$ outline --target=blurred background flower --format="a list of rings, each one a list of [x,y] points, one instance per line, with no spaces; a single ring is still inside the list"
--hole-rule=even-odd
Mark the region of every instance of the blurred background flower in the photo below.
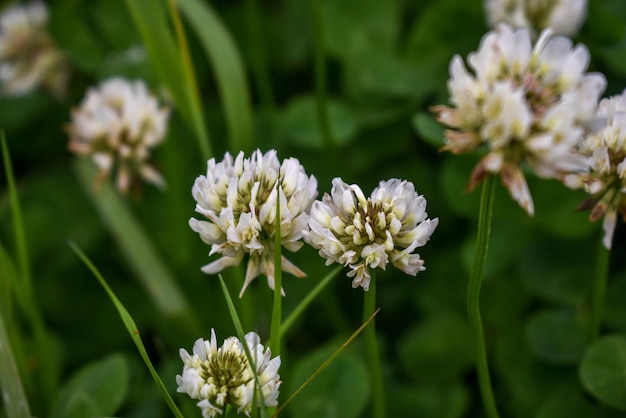
[[[63,96],[66,92],[69,73],[68,64],[47,30],[48,12],[46,5],[38,0],[30,3],[11,5],[4,9],[0,15],[0,81],[3,93],[11,95],[23,95],[41,86],[45,88],[58,97]]]
[[[553,36],[550,30],[545,31],[533,46],[527,29],[514,29],[503,23],[483,37],[478,51],[468,55],[468,62],[473,74],[467,70],[460,56],[455,55],[450,64],[450,78],[448,86],[453,106],[436,106],[432,108],[440,122],[453,129],[446,131],[446,145],[442,148],[456,154],[469,152],[479,147],[486,150],[486,154],[473,169],[468,188],[473,189],[488,173],[499,174],[514,200],[530,215],[534,215],[534,205],[521,164],[528,164],[539,177],[552,178],[558,174],[585,169],[586,160],[577,153],[575,148],[596,121],[597,103],[606,86],[605,76],[598,73],[586,73],[589,62],[589,52],[584,45],[573,46],[570,39],[562,36]]]
[[[489,25],[494,28],[500,23],[505,23],[517,28],[527,28],[535,38],[544,29],[551,28],[555,33],[570,36],[575,36],[584,22],[587,14],[587,0],[485,0],[485,9]]]
[[[147,162],[152,149],[163,141],[166,133],[169,109],[159,107],[156,99],[149,93],[145,84],[141,81],[131,81],[121,78],[112,78],[103,82],[96,88],[90,88],[78,108],[72,110],[72,120],[68,130],[70,135],[69,150],[81,156],[89,156],[99,169],[99,181],[107,178],[112,171],[116,171],[116,184],[121,193],[127,193],[133,184],[137,187],[139,177],[161,188],[165,187],[165,182],[160,173]]]
[[[589,168],[586,172],[569,174],[564,176],[565,185],[575,188],[583,188],[592,196],[580,205],[581,209],[591,209],[590,220],[594,221],[604,217],[603,227],[605,232],[603,240],[603,244],[607,249],[611,248],[618,212],[626,218],[626,89],[622,94],[603,99],[599,104],[598,115],[605,124],[596,132],[585,138],[580,145],[580,149],[583,154],[589,157]]]

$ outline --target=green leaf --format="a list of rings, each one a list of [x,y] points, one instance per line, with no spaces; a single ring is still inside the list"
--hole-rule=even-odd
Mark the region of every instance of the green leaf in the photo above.
[[[604,404],[626,411],[626,338],[620,335],[614,335],[605,337],[597,341],[588,348],[581,363],[579,371],[580,378],[585,389]]]
[[[56,402],[51,414],[51,418],[82,418],[90,416],[101,416],[112,415],[117,411],[125,397],[128,387],[128,368],[123,356],[119,354],[115,354],[103,359],[86,365],[73,375],[60,391]]]
[[[532,263],[524,262],[520,263],[520,271],[523,284],[536,295],[546,300],[575,308],[586,302],[590,289],[590,285],[593,274],[593,268],[588,261],[588,253],[589,249],[581,245],[562,246],[559,241],[546,240],[543,236],[539,240],[534,239],[528,243],[526,250],[522,253],[521,258],[525,260],[532,260]],[[562,260],[567,262],[556,263],[555,260]]]
[[[399,26],[400,10],[397,2],[391,1],[367,0],[361,0],[357,2],[341,0],[326,0],[325,5],[325,17],[324,15],[326,38],[329,51],[337,57],[344,57],[348,55],[360,55],[364,53],[379,53],[391,50],[395,42]]]
[[[439,312],[438,315],[422,320],[402,337],[399,343],[398,355],[404,372],[420,382],[452,382],[472,367],[473,361],[471,346],[471,336],[469,326],[464,319],[453,313]]]
[[[309,148],[321,149],[325,146],[316,115],[315,98],[311,95],[306,95],[292,100],[283,111],[282,116],[279,120],[281,134],[282,138],[290,142]],[[350,109],[344,104],[338,100],[328,99],[327,106],[330,126],[333,133],[333,138],[337,141],[337,145],[342,145],[348,143],[356,134],[358,129],[358,125],[356,117]]]
[[[394,417],[444,418],[460,418],[466,416],[467,411],[470,403],[470,397],[466,388],[457,383],[450,385],[435,385],[429,383],[418,386],[409,386],[405,384],[396,386],[389,392],[394,393],[394,402],[389,406],[390,410],[389,416]]]
[[[198,0],[178,0],[179,7],[195,31],[211,64],[225,109],[225,115],[231,140],[230,147],[233,152],[242,151],[250,153],[253,149],[253,126],[250,99],[250,92],[244,67],[236,45],[228,31],[216,13],[209,5]]]
[[[360,359],[344,352],[340,355],[321,373],[304,388],[300,394],[291,401],[289,408],[293,415],[299,418],[352,418],[360,415],[367,403],[369,391],[367,372],[364,364]],[[294,366],[290,387],[292,392],[303,383],[309,376],[313,374],[326,358],[330,356],[336,344],[329,344],[317,350],[301,360]]]
[[[541,358],[552,363],[565,364],[572,364],[578,362],[582,357],[588,341],[588,330],[585,319],[573,310],[550,310],[546,309],[535,315],[528,324],[527,333],[530,344],[535,353]]]

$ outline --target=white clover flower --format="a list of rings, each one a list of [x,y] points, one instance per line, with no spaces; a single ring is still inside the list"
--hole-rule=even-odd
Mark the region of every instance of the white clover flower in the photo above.
[[[473,189],[489,173],[499,174],[511,195],[531,216],[534,212],[534,206],[522,169],[523,164],[530,166],[539,177],[553,178],[567,172],[583,171],[587,160],[577,152],[576,147],[597,120],[596,112],[598,100],[606,85],[605,77],[598,73],[586,73],[590,52],[582,45],[573,46],[570,39],[560,36],[553,36],[550,30],[544,31],[536,44],[532,45],[528,30],[499,25],[496,30],[484,36],[478,51],[469,55],[468,62],[473,72],[468,71],[458,54],[451,60],[448,86],[453,106],[436,106],[432,108],[438,120],[452,129],[446,131],[446,144],[442,149],[458,154],[472,151],[479,147],[486,150],[486,154],[473,170],[468,189]]]
[[[138,176],[158,187],[164,187],[165,183],[159,172],[147,163],[151,149],[163,141],[166,133],[169,109],[159,107],[156,99],[149,93],[145,84],[141,81],[131,82],[122,78],[114,77],[103,82],[96,88],[89,89],[80,106],[72,111],[72,121],[69,127],[70,140],[68,147],[71,151],[79,155],[90,156],[98,168],[100,179],[105,179],[115,168],[117,188],[125,194]]]
[[[240,296],[254,279],[261,274],[266,275],[270,288],[274,289],[274,251],[277,198],[280,204],[280,229],[282,246],[293,253],[302,247],[302,231],[307,228],[308,211],[317,194],[317,182],[314,176],[308,176],[297,159],[289,158],[280,163],[275,150],[271,150],[264,154],[258,150],[246,159],[241,151],[235,159],[228,153],[220,163],[213,158],[208,161],[207,174],[197,178],[192,189],[193,196],[197,203],[195,210],[206,217],[208,221],[191,218],[189,222],[191,228],[198,233],[203,241],[212,246],[209,255],[220,253],[222,257],[201,268],[206,274],[214,274],[229,266],[236,265],[241,262],[245,254],[249,255],[245,281]],[[304,272],[282,256],[282,269],[298,277],[305,277]]]
[[[0,16],[0,81],[3,93],[11,95],[23,95],[40,86],[46,87],[53,93],[59,96],[63,95],[66,89],[68,72],[66,60],[54,43],[47,30],[48,12],[46,7],[42,2],[34,1],[28,4],[18,4],[12,5],[5,9]]]
[[[311,209],[310,230],[303,232],[305,241],[317,249],[322,257],[326,259],[326,265],[338,263],[351,267],[347,277],[354,277],[352,284],[353,288],[360,286],[367,292],[371,281],[370,268],[380,268],[384,270],[389,262],[407,274],[414,276],[420,271],[425,270],[424,263],[419,254],[412,253],[416,248],[421,247],[428,241],[438,223],[438,218],[427,219],[426,206],[426,199],[416,192],[413,184],[405,180],[393,179],[381,182],[368,199],[357,185],[348,185],[339,178],[334,178],[331,195],[325,194],[322,200],[314,203]]]
[[[223,414],[225,407],[229,404],[237,409],[237,413],[243,413],[249,417],[254,406],[276,406],[281,382],[278,372],[281,362],[280,355],[272,359],[270,348],[265,349],[256,333],[252,332],[246,334],[245,338],[254,366],[250,364],[243,345],[237,337],[228,337],[221,347],[217,347],[217,338],[212,328],[210,341],[198,339],[194,344],[191,356],[185,349],[180,349],[180,356],[184,364],[182,375],[176,375],[177,392],[185,393],[193,399],[200,401],[196,404],[201,408],[203,417],[210,418]]]
[[[489,25],[494,28],[501,23],[508,24],[516,28],[527,28],[533,36],[550,27],[556,33],[561,35],[572,36],[577,34],[587,15],[587,0],[485,0],[484,4]]]
[[[589,166],[587,171],[580,173],[572,173],[562,177],[565,184],[572,188],[583,188],[592,196],[580,205],[579,209],[591,209],[590,220],[595,221],[604,216],[603,227],[604,231],[603,244],[607,249],[611,248],[618,212],[626,220],[626,90],[621,94],[601,101],[598,107],[598,117],[605,122],[598,130],[584,139],[580,146],[580,151],[589,157]]]

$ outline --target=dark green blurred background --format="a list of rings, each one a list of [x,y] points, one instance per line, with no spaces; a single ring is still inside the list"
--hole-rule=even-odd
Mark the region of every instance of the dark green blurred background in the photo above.
[[[295,157],[318,179],[320,194],[330,191],[331,178],[339,176],[369,193],[380,180],[396,177],[410,180],[427,199],[429,216],[441,220],[430,242],[419,251],[428,269],[413,278],[393,269],[378,273],[378,327],[390,417],[453,418],[482,416],[465,311],[465,288],[471,259],[480,191],[465,193],[468,176],[478,157],[439,153],[444,131],[427,111],[430,105],[447,103],[448,64],[452,56],[476,50],[487,28],[481,0],[325,0],[324,8],[331,128],[339,145],[330,152],[323,145],[315,113],[311,10],[309,1],[271,1],[235,0],[212,2],[234,38],[250,74],[255,118],[255,146],[264,151],[276,147],[280,158]],[[186,224],[194,214],[193,179],[207,170],[190,129],[173,109],[167,142],[153,154],[169,185],[163,193],[147,185],[140,196],[127,198],[128,204],[190,301],[205,334],[196,336],[175,320],[164,317],[150,300],[74,174],[65,127],[87,88],[112,75],[144,79],[157,92],[159,84],[123,0],[62,0],[49,2],[51,33],[73,65],[68,97],[58,100],[40,91],[18,98],[0,98],[0,125],[8,139],[23,212],[38,303],[54,342],[61,388],[82,366],[116,353],[122,354],[129,373],[128,389],[116,417],[164,417],[170,415],[111,303],[96,280],[65,243],[73,239],[93,261],[136,320],[151,356],[176,401],[199,417],[194,404],[176,393],[174,375],[182,371],[178,348],[191,349],[193,342],[215,328],[220,341],[235,333],[216,277],[205,276],[199,268],[208,262],[208,248]],[[529,180],[537,215],[530,219],[498,184],[491,245],[482,296],[483,318],[496,395],[503,417],[621,417],[626,412],[606,406],[584,392],[578,378],[578,367],[587,345],[588,302],[601,226],[587,221],[588,214],[574,211],[586,195],[532,176]],[[305,314],[286,339],[281,370],[283,401],[361,322],[362,294],[342,272]],[[285,417],[369,417],[361,340],[357,341],[291,405]],[[621,0],[590,0],[588,19],[575,40],[586,44],[592,56],[590,70],[604,72],[608,81],[607,95],[619,93],[626,87],[626,8]],[[214,149],[219,160],[227,149],[223,110],[211,69],[192,31],[187,31]],[[624,230],[620,222],[615,236],[603,334],[626,333],[626,274]],[[48,417],[52,406],[42,402],[37,391],[38,352],[31,330],[4,287],[0,311],[12,320],[11,332],[22,340],[23,373],[34,376],[26,387],[34,415]],[[309,275],[303,280],[284,275],[286,314],[329,270],[314,250],[308,247],[286,256]],[[262,277],[245,292],[256,308],[255,330],[268,341],[271,295]],[[0,240],[11,256],[16,256],[4,169],[0,185]],[[252,75],[261,55],[268,65],[273,90],[263,93]],[[251,18],[256,3],[261,14],[261,38],[255,34]]]

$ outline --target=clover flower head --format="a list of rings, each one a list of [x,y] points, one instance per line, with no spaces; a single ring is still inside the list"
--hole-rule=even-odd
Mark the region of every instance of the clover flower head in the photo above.
[[[484,4],[488,22],[491,27],[495,27],[501,23],[508,24],[516,28],[527,28],[533,36],[547,28],[551,28],[555,33],[568,36],[573,36],[577,34],[587,15],[587,0],[485,0]]]
[[[152,149],[163,141],[166,133],[169,109],[159,107],[157,101],[149,92],[143,81],[131,81],[116,77],[102,82],[98,87],[89,89],[80,106],[72,111],[72,119],[69,129],[70,139],[68,148],[76,154],[90,157],[98,168],[100,181],[105,178],[116,168],[116,185],[122,193],[127,193],[131,185],[141,178],[161,188],[166,185],[159,172],[147,162]]]
[[[63,55],[54,43],[47,30],[48,12],[45,4],[39,1],[34,1],[27,4],[15,4],[5,8],[0,17],[0,81],[3,93],[10,95],[23,95],[33,90],[39,86],[44,86],[57,96],[63,95],[66,89],[68,72],[67,63]]]
[[[367,199],[358,185],[349,185],[339,178],[335,178],[332,182],[331,195],[325,194],[321,201],[316,201],[311,208],[310,229],[304,232],[305,241],[320,251],[319,255],[326,259],[326,264],[338,263],[351,267],[347,277],[353,277],[352,288],[361,287],[367,292],[371,279],[370,268],[381,268],[385,270],[389,262],[407,274],[414,276],[420,271],[425,270],[424,263],[419,254],[413,253],[416,248],[421,247],[428,241],[438,223],[438,218],[428,219],[426,211],[426,199],[416,192],[413,184],[405,180],[393,179],[381,182]]]
[[[598,109],[598,116],[604,123],[599,129],[585,138],[580,145],[580,151],[588,157],[588,168],[585,172],[570,173],[562,177],[565,184],[571,188],[582,189],[591,194],[590,198],[586,200],[580,205],[579,209],[591,209],[590,220],[595,221],[604,216],[603,227],[605,232],[603,240],[603,244],[607,249],[611,248],[618,212],[626,221],[626,89],[622,94],[601,100]]]
[[[237,413],[243,413],[249,417],[254,406],[276,406],[281,382],[278,372],[281,362],[280,356],[271,359],[271,350],[263,346],[258,335],[253,332],[246,334],[245,341],[254,364],[249,362],[242,342],[236,337],[228,337],[219,348],[215,332],[212,328],[210,340],[198,339],[194,344],[192,354],[181,348],[180,356],[184,364],[182,375],[176,375],[177,392],[185,393],[193,399],[198,401],[197,406],[201,409],[203,417],[211,418],[224,413],[225,407],[229,404],[237,409]]]
[[[472,72],[468,71],[460,56],[456,56],[451,60],[448,86],[453,106],[436,106],[432,108],[439,121],[452,129],[446,130],[446,144],[442,149],[458,154],[472,151],[479,147],[486,150],[486,154],[474,168],[468,188],[473,189],[489,173],[499,174],[514,200],[530,214],[534,214],[534,205],[522,169],[522,164],[527,164],[541,178],[555,178],[563,173],[584,170],[588,162],[576,150],[577,145],[597,122],[596,112],[598,100],[607,85],[604,76],[597,73],[586,73],[590,52],[582,45],[573,46],[571,40],[562,36],[553,36],[551,30],[545,30],[533,46],[527,29],[514,29],[506,25],[499,25],[496,30],[484,35],[478,51],[470,54],[468,60]]]
[[[218,162],[213,158],[208,161],[207,174],[198,176],[191,191],[196,203],[196,211],[208,220],[190,219],[189,224],[205,243],[211,245],[210,255],[217,253],[223,256],[201,268],[206,274],[214,274],[229,266],[239,264],[247,253],[248,257],[246,277],[240,296],[254,279],[261,274],[266,275],[270,289],[274,287],[274,249],[276,225],[279,221],[282,247],[294,252],[302,247],[302,231],[307,228],[310,207],[317,194],[317,182],[314,176],[308,176],[297,159],[289,158],[279,163],[276,151],[271,150],[264,154],[258,149],[247,159],[241,151],[235,159],[227,152],[222,162]],[[305,277],[304,273],[283,256],[281,269],[298,277]],[[276,216],[277,202],[280,206],[280,220]]]

